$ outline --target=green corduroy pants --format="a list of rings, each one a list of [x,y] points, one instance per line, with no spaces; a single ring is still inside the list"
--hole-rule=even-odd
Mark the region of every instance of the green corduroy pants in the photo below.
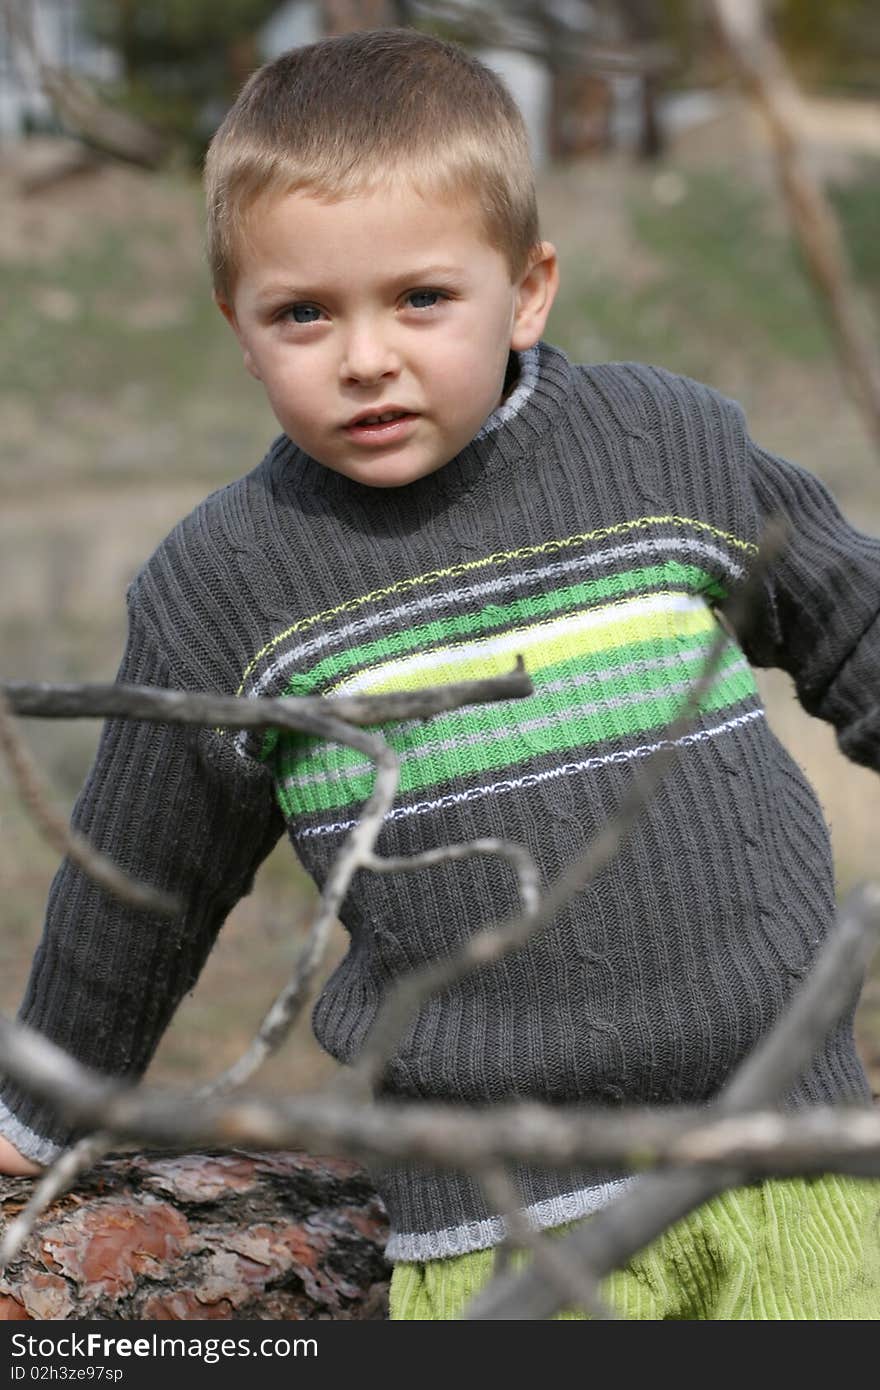
[[[607,1304],[619,1318],[647,1320],[880,1320],[880,1182],[826,1176],[814,1179],[771,1180],[723,1193],[670,1228],[625,1267],[604,1279],[600,1290]],[[424,1263],[398,1262],[392,1272],[389,1315],[392,1320],[461,1319],[467,1301],[491,1279],[495,1251],[488,1249]],[[569,1309],[555,1315],[562,1319],[585,1319],[585,1312]],[[530,1258],[524,1252],[514,1252],[513,1268]],[[553,1229],[553,1236],[572,1230],[574,1223]]]

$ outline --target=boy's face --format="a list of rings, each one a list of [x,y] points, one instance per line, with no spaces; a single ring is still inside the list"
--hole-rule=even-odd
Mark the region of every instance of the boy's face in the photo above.
[[[319,463],[362,483],[380,487],[401,486],[435,471],[455,456],[473,437],[501,400],[509,349],[524,350],[540,339],[559,282],[555,249],[543,242],[542,255],[517,284],[512,284],[505,258],[485,241],[474,209],[424,201],[413,191],[397,187],[328,204],[302,192],[262,199],[250,214],[231,302],[217,301],[239,338],[248,370],[262,382],[275,415],[288,436]],[[354,417],[391,409],[407,412],[407,418],[395,427],[350,427]]]

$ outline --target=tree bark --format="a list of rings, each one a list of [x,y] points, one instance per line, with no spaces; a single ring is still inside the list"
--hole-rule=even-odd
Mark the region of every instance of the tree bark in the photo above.
[[[386,1318],[389,1266],[382,1251],[388,1234],[385,1212],[362,1169],[350,1161],[295,1153],[142,1153],[111,1156],[98,1164],[43,1214],[19,1258],[0,1278],[0,1320],[86,1319],[141,1320],[357,1320]],[[0,1208],[8,1221],[26,1204],[34,1185],[28,1179],[0,1178]]]

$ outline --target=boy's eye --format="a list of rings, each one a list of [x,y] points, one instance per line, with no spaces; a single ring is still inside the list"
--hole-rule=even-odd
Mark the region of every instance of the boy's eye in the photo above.
[[[418,297],[427,297],[436,300],[448,297],[442,292],[437,290],[426,288],[409,292],[408,298],[412,300]],[[415,305],[416,308],[429,308],[434,307],[432,303],[427,305]]]
[[[286,308],[281,315],[282,319],[292,318],[294,322],[301,324],[308,324],[316,321],[315,318],[303,318],[299,317],[300,313],[310,314],[311,313],[316,315],[320,313],[316,306],[306,303],[297,303]]]
[[[313,324],[322,316],[317,304],[303,303],[289,304],[279,314],[279,319],[298,324]],[[440,289],[410,289],[406,297],[415,309],[433,309],[438,302],[449,297]]]

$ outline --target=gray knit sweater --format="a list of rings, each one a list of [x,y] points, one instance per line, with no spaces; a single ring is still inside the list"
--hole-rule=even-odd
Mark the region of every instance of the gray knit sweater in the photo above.
[[[660,790],[611,864],[528,947],[429,1001],[408,1030],[383,1079],[387,1096],[480,1103],[525,1096],[553,1102],[704,1102],[780,1014],[835,919],[834,883],[827,831],[813,791],[767,725],[750,665],[790,670],[805,708],[834,724],[850,758],[880,767],[880,543],[850,528],[819,481],[751,442],[739,406],[690,379],[638,364],[577,366],[544,341],[518,357],[518,383],[465,450],[438,472],[400,489],[371,489],[321,467],[282,435],[256,470],[206,499],[159,547],[129,590],[130,636],[118,679],[136,684],[261,695],[399,690],[509,670],[521,652],[536,688],[534,696],[386,727],[401,760],[401,788],[376,845],[387,856],[493,835],[526,844],[549,884],[615,812],[640,762],[658,746],[702,660],[731,586],[747,572],[767,517],[784,514],[791,538],[737,642],[730,639],[718,677]],[[372,786],[372,769],[358,753],[308,736],[257,737],[111,720],[73,817],[81,830],[132,874],[179,894],[187,910],[172,923],[115,903],[67,862],[56,877],[21,1016],[84,1062],[109,1073],[142,1074],[182,995],[193,986],[223,921],[284,829],[319,887]],[[388,983],[412,967],[450,952],[483,922],[517,911],[517,886],[509,862],[485,855],[395,876],[358,873],[341,915],[352,943],[313,1009],[318,1040],[343,1063],[356,1057]],[[390,1214],[392,1259],[428,1259],[492,1245],[503,1227],[469,1177],[402,1164],[374,1175]],[[534,1221],[551,1226],[596,1209],[622,1180],[610,1172],[520,1168],[515,1175]],[[848,1011],[787,1099],[791,1104],[868,1098]],[[6,1084],[0,1126],[23,1152],[45,1162],[68,1137],[47,1109]]]

